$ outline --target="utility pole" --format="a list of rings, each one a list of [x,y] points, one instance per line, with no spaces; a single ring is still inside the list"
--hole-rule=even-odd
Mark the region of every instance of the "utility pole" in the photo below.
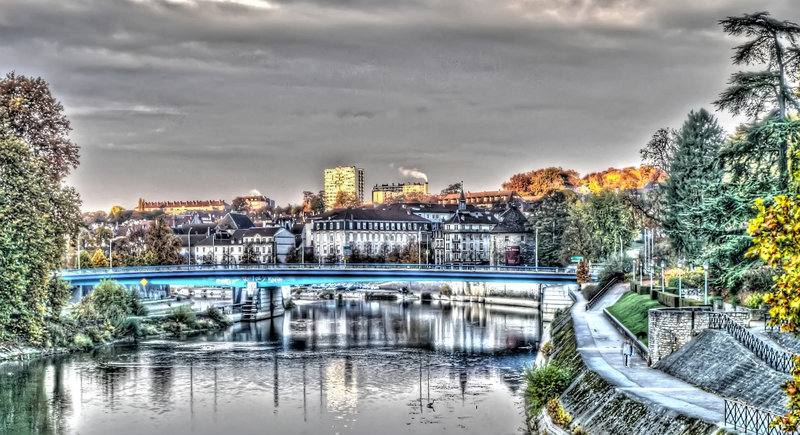
[[[538,268],[538,228],[539,227],[535,228],[535,268],[539,269]]]

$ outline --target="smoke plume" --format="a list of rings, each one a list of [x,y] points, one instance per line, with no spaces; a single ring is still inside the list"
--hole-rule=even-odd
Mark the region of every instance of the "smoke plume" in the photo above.
[[[424,179],[427,183],[428,179],[428,178],[426,174],[417,170],[416,168],[414,169],[406,169],[402,167],[398,167],[398,171],[402,176],[418,178]]]

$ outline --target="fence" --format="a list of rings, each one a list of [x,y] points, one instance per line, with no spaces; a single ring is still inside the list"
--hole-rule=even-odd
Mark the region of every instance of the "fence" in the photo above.
[[[723,313],[710,313],[709,328],[725,330],[767,364],[774,369],[783,373],[790,374],[794,366],[793,361],[794,354],[774,348],[756,336],[748,330]]]
[[[798,432],[785,432],[776,427],[769,427],[771,423],[781,416],[770,411],[759,408],[740,401],[725,398],[724,403],[724,424],[733,426],[735,430],[747,434],[763,435],[796,434]]]
[[[613,287],[619,279],[618,277],[614,277],[597,293],[595,295],[586,305],[586,310],[592,309],[593,307],[611,287]]]

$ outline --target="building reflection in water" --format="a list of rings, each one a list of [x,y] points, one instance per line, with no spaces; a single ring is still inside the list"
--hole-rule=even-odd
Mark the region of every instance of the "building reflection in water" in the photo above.
[[[0,412],[0,433],[114,433],[118,435],[146,433],[251,433],[274,432],[333,433],[439,433],[447,429],[487,433],[512,432],[523,423],[519,388],[522,364],[534,359],[528,348],[537,339],[536,314],[525,309],[491,308],[476,304],[371,302],[367,301],[330,301],[298,305],[283,317],[255,323],[239,324],[221,332],[174,340],[148,340],[136,346],[121,346],[98,352],[2,367],[13,375],[0,377],[0,408],[14,413]]]

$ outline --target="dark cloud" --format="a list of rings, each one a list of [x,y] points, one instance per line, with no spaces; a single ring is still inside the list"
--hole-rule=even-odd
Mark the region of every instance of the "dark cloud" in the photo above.
[[[45,77],[73,120],[74,138],[82,147],[82,165],[71,178],[83,195],[87,208],[109,207],[113,202],[131,207],[139,196],[157,199],[215,197],[230,198],[255,187],[282,203],[299,201],[301,191],[321,188],[323,167],[353,163],[365,167],[369,184],[400,181],[389,165],[417,168],[428,174],[433,191],[462,178],[471,190],[494,189],[514,172],[550,165],[571,167],[583,172],[639,163],[637,150],[662,126],[678,127],[689,110],[711,104],[729,76],[732,41],[719,31],[718,19],[764,8],[781,18],[799,20],[791,0],[710,2],[638,0],[269,0],[4,0],[0,13],[0,69]],[[733,120],[720,114],[729,127]]]

